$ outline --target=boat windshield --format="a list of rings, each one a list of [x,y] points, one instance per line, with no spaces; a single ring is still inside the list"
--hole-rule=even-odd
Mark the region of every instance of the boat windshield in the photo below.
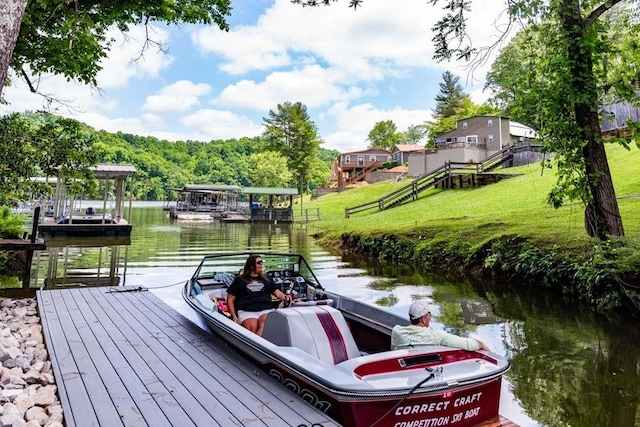
[[[286,276],[291,275],[297,275],[301,276],[310,284],[314,286],[318,286],[318,281],[303,257],[298,254],[265,253],[260,255],[264,263],[264,270],[268,275],[280,273]],[[194,279],[207,278],[211,278],[218,275],[230,273],[236,275],[241,272],[250,253],[234,253],[232,254],[219,254],[206,256],[201,263],[194,275]]]

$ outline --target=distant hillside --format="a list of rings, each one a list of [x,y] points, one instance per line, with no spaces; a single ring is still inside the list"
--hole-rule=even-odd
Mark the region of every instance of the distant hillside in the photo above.
[[[165,196],[165,189],[180,187],[186,184],[228,184],[244,186],[251,186],[251,172],[248,168],[247,159],[251,154],[265,152],[265,145],[259,137],[211,141],[207,143],[192,141],[172,142],[151,137],[145,137],[122,133],[112,133],[101,131],[96,133],[97,141],[93,144],[100,154],[100,162],[111,163],[132,164],[136,167],[135,196],[136,200],[162,200]],[[330,161],[338,155],[338,151],[320,148],[318,155],[320,165],[314,175],[312,186],[322,186],[324,179],[329,173]]]

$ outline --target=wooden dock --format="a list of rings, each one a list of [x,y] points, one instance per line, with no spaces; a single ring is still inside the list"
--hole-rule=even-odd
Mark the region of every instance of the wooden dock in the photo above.
[[[67,427],[108,426],[313,426],[338,426],[335,422],[311,406],[216,339],[182,316],[150,292],[108,292],[112,289],[121,291],[132,287],[101,288],[90,288],[37,291],[37,297],[47,348],[50,354]]]

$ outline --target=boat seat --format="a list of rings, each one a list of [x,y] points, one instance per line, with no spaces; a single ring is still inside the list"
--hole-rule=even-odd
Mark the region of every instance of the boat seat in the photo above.
[[[296,306],[277,310],[268,314],[262,334],[263,338],[277,345],[295,347],[325,362],[333,365],[344,361],[348,359],[360,356],[360,352],[341,312],[330,306]]]

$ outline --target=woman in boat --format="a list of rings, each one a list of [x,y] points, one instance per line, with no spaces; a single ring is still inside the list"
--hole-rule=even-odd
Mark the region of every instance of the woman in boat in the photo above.
[[[477,339],[460,337],[446,332],[433,329],[429,325],[431,318],[431,309],[429,305],[422,301],[412,303],[409,309],[409,316],[411,325],[405,326],[396,325],[392,330],[391,341],[392,350],[425,345],[439,345],[463,349],[468,351],[485,350],[490,351],[489,347]]]
[[[233,320],[256,334],[261,335],[268,313],[273,311],[272,294],[281,301],[285,301],[285,295],[263,271],[263,261],[259,255],[252,254],[248,258],[240,275],[236,278],[228,289],[227,305]]]

